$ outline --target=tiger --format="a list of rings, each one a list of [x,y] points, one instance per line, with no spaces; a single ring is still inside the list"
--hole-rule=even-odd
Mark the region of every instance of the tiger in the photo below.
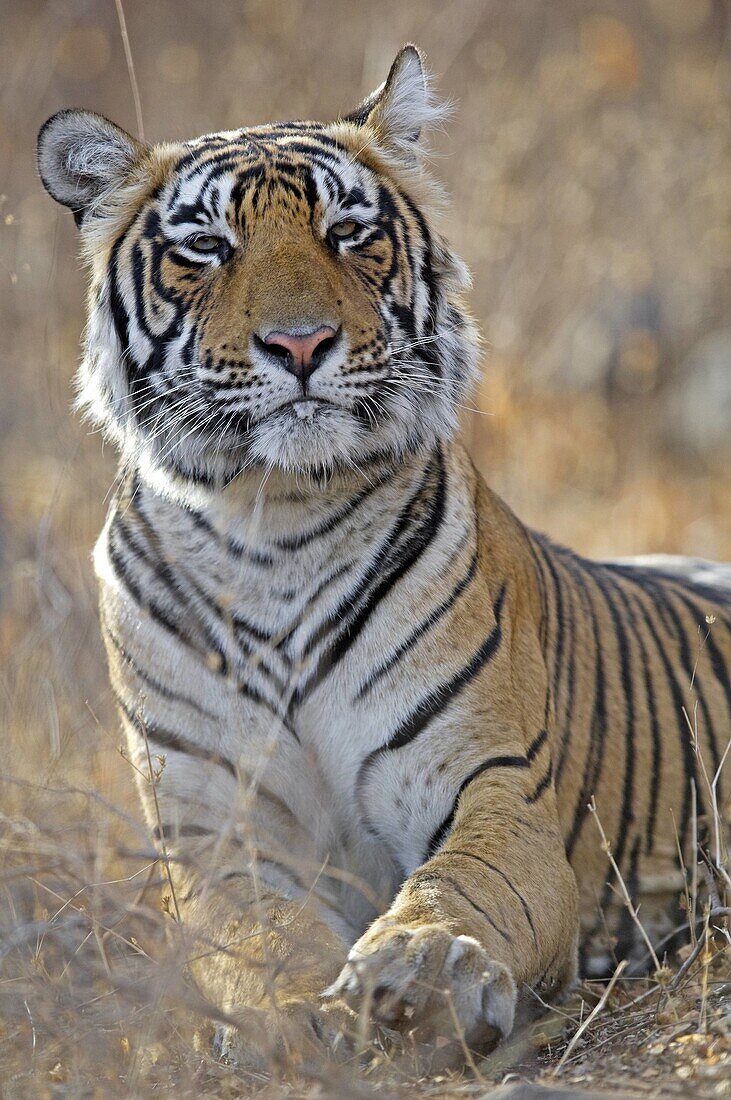
[[[268,1057],[295,1035],[309,1054],[338,1057],[361,1022],[436,1050],[438,1037],[467,1051],[489,1051],[535,1010],[568,994],[581,974],[607,975],[624,958],[638,974],[649,962],[633,911],[660,952],[678,923],[684,879],[676,847],[691,867],[693,836],[712,812],[731,731],[731,567],[682,557],[589,561],[526,527],[486,485],[459,439],[460,413],[478,378],[481,340],[466,303],[470,275],[439,227],[445,197],[430,171],[428,134],[446,118],[418,48],[408,44],[396,56],[386,80],[355,110],[331,122],[281,121],[150,146],[88,110],[60,111],[42,127],[38,141],[39,176],[51,196],[73,212],[91,279],[78,403],[121,452],[118,486],[94,556],[111,684],[149,828],[171,880],[166,905],[188,938],[190,973],[219,1024],[217,1051],[235,1061]],[[607,863],[610,851],[634,909],[625,905]]]

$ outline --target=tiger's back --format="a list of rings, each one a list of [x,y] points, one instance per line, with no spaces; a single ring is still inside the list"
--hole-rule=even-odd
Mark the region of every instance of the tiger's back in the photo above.
[[[731,567],[701,560],[666,556],[591,562],[536,536],[534,543],[545,602],[547,662],[551,668],[555,718],[554,777],[567,852],[583,888],[586,967],[605,973],[613,958],[632,957],[647,965],[647,951],[606,867],[596,826],[588,820],[592,798],[632,898],[642,901],[643,924],[657,943],[684,924],[677,902],[685,884],[677,850],[681,847],[689,868],[697,857],[694,845],[701,838],[709,851],[714,844],[714,805],[723,815],[725,785],[722,766],[731,735]],[[608,923],[617,942],[610,944],[596,909],[597,889],[604,912],[615,911]],[[599,858],[603,868],[602,881],[588,881],[584,869]]]

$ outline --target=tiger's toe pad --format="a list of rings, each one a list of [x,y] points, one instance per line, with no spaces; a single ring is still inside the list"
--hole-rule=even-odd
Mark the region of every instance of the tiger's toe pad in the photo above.
[[[356,1011],[367,1011],[375,1023],[405,1031],[415,1029],[422,1038],[438,1034],[456,1036],[477,1047],[492,1045],[509,1034],[513,1025],[516,997],[515,983],[507,967],[490,959],[480,944],[470,936],[455,936],[437,924],[414,928],[394,926],[378,929],[374,926],[352,949],[347,962],[336,981],[325,992],[325,996],[341,998]]]

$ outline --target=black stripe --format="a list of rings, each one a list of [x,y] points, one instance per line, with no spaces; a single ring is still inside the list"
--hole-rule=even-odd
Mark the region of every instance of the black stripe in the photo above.
[[[697,666],[698,662],[691,652],[689,638],[684,625],[671,599],[671,595],[678,595],[670,589],[663,590],[659,584],[657,590],[665,599],[665,605],[679,639],[681,651],[681,660],[687,672],[689,684],[689,690],[696,693],[708,737],[709,744],[714,763],[714,773],[720,762],[720,757],[715,730],[712,719],[710,709],[707,703],[703,686],[704,681]],[[701,624],[697,623],[696,631]],[[686,611],[688,606],[684,605]]]
[[[410,877],[409,886],[415,886],[432,881],[443,882],[449,884],[457,894],[470,904],[507,943],[512,943],[512,939],[508,933],[498,926],[492,917],[468,895],[458,883],[448,875],[430,871],[418,872]]]
[[[543,793],[547,790],[551,783],[553,776],[553,770],[552,763],[550,760],[548,766],[546,773],[537,785],[533,792],[526,796],[525,800],[527,804],[532,804],[539,800]]]
[[[560,740],[558,748],[558,757],[555,773],[556,786],[559,786],[568,759],[571,742],[574,731],[576,684],[578,665],[576,647],[581,610],[575,607],[574,597],[576,588],[575,583],[568,583],[563,590],[567,596],[568,608],[567,612],[568,642],[565,662],[567,667],[566,695],[560,710],[560,721],[558,699],[555,720],[560,731]],[[566,567],[563,558],[574,556],[562,547],[554,546],[554,550],[560,557],[556,565],[565,571]],[[570,569],[568,578],[573,582]]]
[[[129,318],[124,303],[118,281],[118,266],[119,256],[125,237],[126,229],[117,239],[113,246],[107,272],[107,283],[109,290],[109,301],[112,320],[120,347],[122,363],[132,365],[129,353]]]
[[[273,544],[276,549],[286,551],[298,550],[316,540],[333,531],[349,516],[370,496],[392,478],[391,470],[359,492],[354,497],[327,519],[307,532],[290,537],[277,540]]]
[[[543,728],[536,737],[527,750],[526,755],[529,762],[532,762],[537,755],[543,745],[546,741],[548,736],[547,729]]]
[[[607,730],[606,679],[598,629],[596,609],[589,593],[581,564],[578,559],[571,557],[567,563],[588,610],[593,635],[595,672],[592,715],[582,783],[575,809],[572,825],[566,840],[566,853],[570,859],[586,816],[590,799],[596,790],[603,766]]]
[[[483,762],[471,772],[462,782],[455,796],[451,810],[434,832],[427,846],[425,859],[434,854],[444,841],[453,824],[460,798],[465,789],[476,779],[486,771],[496,768],[512,767],[525,768],[529,767],[527,757],[518,755],[503,755],[490,758]]]
[[[113,543],[110,537],[107,546],[110,562],[118,579],[137,603],[139,607],[145,611],[156,624],[162,627],[178,640],[188,645],[197,652],[199,651],[194,638],[181,622],[175,620],[152,598],[144,595],[137,580],[132,574],[121,553]],[[135,554],[130,546],[128,552]],[[113,527],[110,531],[110,536],[114,534]]]
[[[325,589],[347,574],[353,567],[353,562],[347,562],[325,576],[319,583],[307,600],[302,610],[287,632],[280,635],[274,648],[278,651],[283,659],[291,665],[291,658],[286,655],[285,651],[293,636],[302,625],[307,612],[314,606]],[[289,601],[299,594],[299,590],[295,588],[279,594],[281,598]]]
[[[265,864],[287,878],[299,888],[304,889],[303,883],[300,878],[293,869],[287,867],[277,860],[257,854],[254,861],[257,867]],[[231,871],[220,877],[217,882],[221,883],[236,878],[241,878],[252,879],[252,873],[250,869],[246,870]],[[318,895],[318,900],[323,901],[323,899]]]
[[[619,867],[623,867],[624,855],[634,821],[635,733],[636,713],[631,665],[631,653],[628,635],[614,600],[612,591],[607,584],[607,577],[600,566],[591,568],[591,574],[604,599],[612,621],[620,662],[620,673],[625,730],[625,753],[620,814],[620,818],[615,839],[614,857]],[[606,886],[602,904],[606,904],[611,887]]]
[[[111,537],[115,534],[121,538],[130,554],[149,568],[160,583],[164,585],[179,604],[181,596],[178,586],[178,580],[166,563],[159,563],[157,569],[136,537],[132,536],[119,512],[111,525],[108,546],[110,559],[117,573],[137,602],[157,624],[165,628],[176,638],[200,654],[201,650],[193,633],[183,625],[186,606],[180,607],[181,618],[177,621],[150,596],[143,595],[137,580],[133,578],[122,556],[113,544]],[[280,714],[276,704],[269,700],[256,688],[237,679],[237,692],[243,697],[266,708],[297,741],[299,738],[289,716]],[[227,658],[210,628],[197,617],[196,624],[209,651],[203,657],[214,656],[218,663],[217,673],[229,676],[231,672]],[[188,576],[184,580],[220,623],[223,614]],[[261,674],[281,683],[280,679],[261,657],[256,666]],[[252,656],[252,651],[243,645],[241,637],[237,634],[237,644],[243,657]],[[155,535],[146,518],[137,506],[134,513],[145,526]]]
[[[475,551],[466,575],[457,583],[448,597],[416,627],[408,637],[394,652],[391,656],[374,670],[361,686],[356,694],[355,699],[361,699],[369,692],[376,682],[386,675],[417,642],[429,630],[447,613],[474,579],[478,558],[477,551]]]
[[[167,563],[151,558],[146,548],[141,545],[137,534],[131,531],[123,514],[118,512],[115,516],[110,529],[110,539],[109,543],[110,557],[116,569],[121,568],[120,572],[131,592],[143,608],[179,638],[183,638],[192,646],[196,646],[192,634],[181,626],[181,622],[175,622],[165,610],[151,597],[142,596],[139,584],[135,581],[133,586],[129,570],[122,561],[121,556],[112,545],[111,539],[115,534],[119,537],[132,557],[145,565],[174,598],[179,604],[181,596],[177,579]],[[221,646],[208,626],[198,618],[196,623],[210,652],[215,655],[219,663],[219,671],[224,675],[228,670],[228,662]]]
[[[128,532],[127,537],[133,550],[178,599],[181,595],[182,584],[188,587],[199,602],[215,619],[217,624],[223,624],[233,628],[239,655],[247,659],[247,668],[256,669],[264,679],[268,677],[275,692],[283,693],[286,688],[285,682],[273,667],[266,651],[255,651],[250,641],[245,641],[245,634],[255,642],[269,643],[271,639],[268,633],[262,630],[239,614],[230,615],[215,602],[202,587],[193,580],[188,573],[174,573],[166,562],[151,558],[139,544],[137,537]],[[137,481],[134,477],[134,512],[144,529],[148,544],[159,542],[159,535],[144,510],[143,503],[137,491]],[[225,655],[212,630],[198,618],[198,625],[205,634],[207,643],[227,668]],[[276,707],[267,701],[258,690],[247,685],[239,684],[240,693],[266,706],[279,717]],[[123,517],[116,516],[115,521],[123,522]]]
[[[223,544],[228,552],[235,558],[245,557],[249,561],[259,566],[270,567],[274,565],[275,559],[271,556],[255,550],[230,538],[225,537],[200,511],[192,508],[187,508],[186,513],[196,526],[218,544]]]
[[[201,759],[224,768],[236,779],[237,773],[236,767],[230,759],[217,752],[196,744],[178,733],[164,728],[151,721],[143,721],[127,704],[118,693],[114,691],[115,698],[123,715],[143,739],[147,738],[162,747]]]
[[[356,610],[329,648],[322,654],[312,675],[298,690],[292,704],[297,704],[322,681],[353,644],[380,603],[403,576],[424,553],[436,535],[443,519],[446,496],[446,474],[441,450],[437,450],[434,459],[438,475],[438,482],[426,516],[413,535],[407,537],[404,545],[402,540],[413,517],[413,511],[432,475],[433,467],[429,466],[417,491],[404,508],[383,550],[367,572],[355,593],[349,593],[323,626],[315,632],[306,645],[303,656],[307,656],[314,648],[355,606]]]
[[[184,465],[179,456],[175,457],[168,454],[165,458],[165,466],[168,471],[187,481],[191,481],[197,485],[212,488],[216,487],[216,479],[207,472],[202,469],[195,466]]]
[[[554,709],[558,704],[560,682],[564,667],[563,655],[564,651],[564,613],[562,587],[552,559],[551,552],[545,544],[540,535],[536,541],[548,569],[552,586],[555,608],[555,626],[554,630],[555,638],[551,680],[554,703]]]
[[[708,735],[709,744],[714,763],[714,774],[720,764],[720,755],[715,730],[703,688],[703,682],[697,667],[697,662],[691,653],[689,639],[684,626],[672,602],[673,596],[680,599],[687,611],[694,617],[699,614],[701,620],[695,627],[701,627],[705,616],[689,600],[681,585],[676,588],[664,583],[669,579],[666,574],[658,573],[651,574],[629,569],[619,569],[621,575],[637,584],[649,594],[658,610],[665,616],[668,632],[677,639],[680,649],[680,660],[688,677],[689,689],[695,691]],[[731,686],[727,669],[723,669],[723,661],[721,658],[721,682],[725,684],[727,702],[731,705]],[[717,649],[715,654],[720,658]],[[715,677],[717,669],[713,669]]]
[[[549,616],[546,592],[546,587],[544,580],[543,571],[536,551],[535,540],[532,538],[528,538],[528,547],[535,566],[535,573],[541,605],[541,612],[539,628],[539,638],[541,649],[545,659],[547,656],[547,636]]]
[[[611,567],[628,570],[643,575],[648,575],[660,581],[676,586],[686,593],[705,600],[709,601],[708,613],[720,614],[721,606],[726,612],[731,611],[731,587],[722,587],[709,582],[695,579],[683,573],[666,571],[660,568],[648,566],[633,565],[631,561],[606,563]],[[724,571],[728,571],[731,579],[731,565],[724,565]],[[722,621],[727,622],[724,615],[721,615]]]
[[[126,649],[123,643],[115,634],[106,621],[102,618],[101,629],[115,649],[124,663],[131,669],[135,676],[150,687],[163,698],[186,705],[204,717],[212,721],[216,721],[217,717],[210,712],[193,699],[166,686],[146,671],[140,668]]]
[[[698,783],[695,757],[684,715],[684,700],[675,676],[675,671],[667,655],[664,642],[659,636],[651,615],[642,602],[638,600],[637,607],[647,630],[651,636],[665,673],[666,682],[671,694],[676,715],[678,732],[685,775],[685,786],[680,828],[681,845],[686,841],[690,824],[691,800],[691,784],[695,781],[699,817],[704,814],[702,794]],[[644,586],[633,574],[622,571],[629,581],[636,581],[637,590],[646,598],[650,598],[654,610],[658,606],[651,590],[649,594]]]
[[[563,704],[563,714],[572,714],[574,709],[575,681],[576,665],[575,638],[577,627],[574,606],[574,588],[570,581],[567,584],[563,563],[560,556],[556,559],[556,568],[564,572],[564,595],[567,601],[566,615],[567,637],[567,642],[564,662],[567,670],[565,700]]]
[[[650,729],[652,745],[652,760],[649,779],[650,783],[649,802],[645,835],[645,851],[649,853],[653,851],[662,768],[662,741],[659,724],[653,678],[644,638],[634,610],[634,592],[627,591],[612,575],[611,579],[616,593],[623,605],[631,626],[633,636],[639,649],[643,673],[643,679],[646,703],[650,720]]]
[[[538,943],[537,934],[530,909],[525,899],[502,870],[484,858],[468,851],[451,848],[447,851],[439,854],[451,857],[460,856],[474,860],[478,862],[489,870],[499,875],[520,903],[533,936],[534,942]]]
[[[328,655],[328,664],[332,665],[340,659],[358,636],[378,605],[395,584],[416,562],[424,553],[436,535],[443,519],[446,500],[446,474],[442,453],[438,450],[438,480],[436,490],[426,517],[412,543],[406,547],[405,552],[389,575],[383,578],[370,593],[365,603],[356,616],[347,626],[343,634]]]
[[[367,772],[377,758],[387,752],[398,750],[413,741],[435,718],[439,716],[459,693],[481,670],[494,656],[500,646],[502,638],[502,628],[501,617],[506,588],[503,583],[493,609],[495,625],[483,644],[466,665],[446,683],[433,690],[419,703],[407,720],[400,725],[386,744],[368,754],[360,766],[355,789],[361,790]]]
[[[418,507],[428,485],[433,472],[431,461],[427,466],[414,493],[405,504],[387,535],[375,560],[362,578],[354,591],[348,593],[330,617],[335,624],[341,621],[353,607],[359,607],[374,583],[397,557],[396,550],[402,550],[402,541],[415,517],[418,513]],[[308,656],[333,628],[329,621],[315,631],[308,641],[303,656]]]
[[[713,637],[710,626],[705,635],[703,644],[707,650],[714,678],[722,689],[724,693],[728,710],[731,715],[731,668],[727,667],[726,663]],[[674,594],[685,606],[690,614],[699,617],[698,625],[703,629],[705,622],[705,613],[695,605],[686,592],[678,589]],[[714,757],[714,774],[718,768],[720,761],[718,747],[713,729],[709,726],[709,732],[711,736],[711,750]]]

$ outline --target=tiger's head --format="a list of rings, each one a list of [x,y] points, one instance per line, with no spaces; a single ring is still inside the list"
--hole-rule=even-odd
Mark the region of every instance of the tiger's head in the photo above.
[[[88,324],[80,376],[80,402],[119,444],[125,458],[189,479],[220,484],[249,467],[320,473],[361,464],[376,456],[399,456],[454,433],[459,402],[475,378],[478,338],[459,298],[468,281],[467,271],[431,223],[437,191],[424,166],[423,132],[444,113],[433,101],[418,49],[408,45],[398,54],[385,82],[354,112],[332,123],[289,122],[210,134],[187,142],[147,146],[97,114],[64,110],[48,120],[39,134],[38,159],[42,182],[53,197],[73,211],[91,272]]]

